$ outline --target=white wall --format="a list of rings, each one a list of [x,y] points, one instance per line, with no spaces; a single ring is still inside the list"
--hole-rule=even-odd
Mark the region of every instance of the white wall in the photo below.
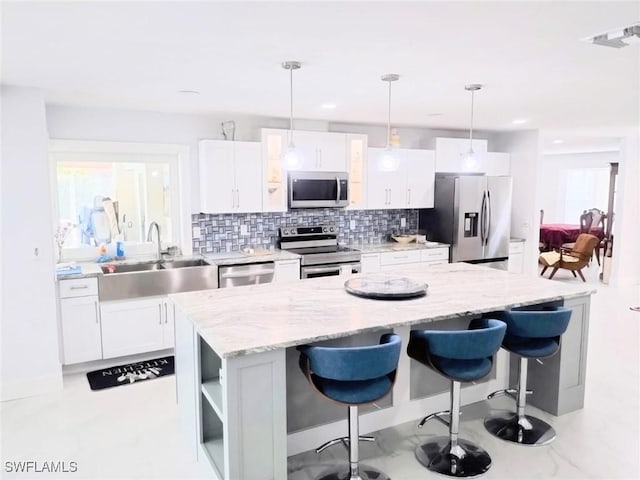
[[[497,134],[494,141],[496,151],[507,152],[511,153],[511,175],[513,179],[513,188],[511,226],[511,236],[525,239],[524,264],[524,274],[537,275],[539,226],[539,211],[537,199],[536,182],[531,180],[538,178],[539,169],[540,136],[538,131],[521,131],[511,133]]]
[[[539,170],[540,180],[538,187],[539,209],[544,209],[544,223],[563,223],[563,219],[567,174],[567,170],[586,168],[609,168],[611,162],[620,162],[620,152],[593,152],[591,153],[581,153],[545,155],[541,157]],[[607,204],[602,205],[586,205],[584,209],[597,207],[606,212]],[[608,179],[604,188],[608,191]],[[578,223],[576,219],[573,223]]]
[[[40,91],[28,88],[2,87],[2,176],[2,202],[1,219],[3,235],[0,249],[2,258],[1,351],[2,401],[62,389],[62,374],[59,359],[55,291],[54,258],[48,147],[44,100]]]

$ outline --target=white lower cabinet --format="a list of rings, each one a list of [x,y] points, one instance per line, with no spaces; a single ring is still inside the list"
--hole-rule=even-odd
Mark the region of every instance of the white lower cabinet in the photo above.
[[[380,253],[362,253],[361,256],[361,273],[375,273],[380,271]]]
[[[81,297],[63,298],[60,301],[61,325],[63,353],[63,364],[71,364],[102,359],[101,330],[99,308],[99,299],[97,295]]]
[[[106,302],[102,302],[100,307],[102,323],[102,339],[103,359],[146,352],[173,347],[173,308],[169,315],[170,306],[165,297],[152,297],[142,299]]]
[[[300,261],[297,259],[293,260],[286,260],[274,261],[275,269],[273,281],[278,283],[294,281],[300,280]]]
[[[515,273],[523,273],[524,269],[524,242],[518,241],[510,242],[508,262],[508,271]]]

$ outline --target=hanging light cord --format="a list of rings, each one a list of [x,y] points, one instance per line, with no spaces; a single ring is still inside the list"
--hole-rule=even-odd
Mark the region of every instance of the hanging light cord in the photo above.
[[[290,121],[289,142],[289,146],[293,145],[293,69],[292,67],[288,70],[290,70]]]
[[[473,125],[474,105],[474,98],[475,90],[471,90],[472,100],[471,106],[470,125],[470,151],[473,151],[472,145],[473,131]]]
[[[390,148],[391,144],[390,139],[391,141],[391,129],[390,125],[391,113],[391,81],[388,81],[389,88],[388,89],[388,119],[387,144],[387,148]]]

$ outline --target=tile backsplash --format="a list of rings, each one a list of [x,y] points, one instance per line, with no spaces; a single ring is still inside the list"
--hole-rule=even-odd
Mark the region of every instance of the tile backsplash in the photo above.
[[[192,214],[193,242],[193,251],[201,253],[213,253],[237,251],[246,247],[254,248],[259,247],[266,248],[277,245],[278,237],[278,229],[282,226],[312,226],[320,224],[336,224],[339,234],[338,241],[342,244],[359,244],[378,243],[387,239],[388,235],[394,232],[416,231],[418,223],[418,210],[405,209],[391,210],[349,210],[329,208],[325,209],[302,209],[279,213],[219,214]],[[241,226],[247,226],[247,235],[241,235]],[[406,218],[406,227],[401,229],[401,218]],[[351,221],[354,221],[354,229],[351,229]]]

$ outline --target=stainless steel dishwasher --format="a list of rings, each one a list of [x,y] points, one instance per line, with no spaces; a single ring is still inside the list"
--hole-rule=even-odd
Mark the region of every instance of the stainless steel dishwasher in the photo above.
[[[271,283],[274,277],[275,267],[274,262],[264,262],[259,263],[223,266],[219,267],[218,272],[219,288],[223,288],[250,285],[267,283]]]

